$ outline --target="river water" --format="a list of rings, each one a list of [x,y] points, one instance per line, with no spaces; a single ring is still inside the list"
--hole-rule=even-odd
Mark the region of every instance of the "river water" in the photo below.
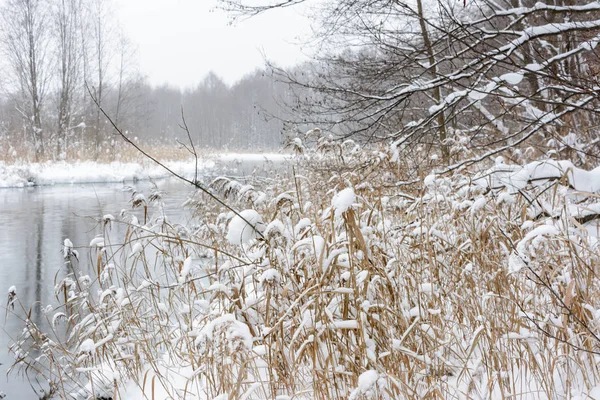
[[[14,373],[7,377],[7,371],[15,359],[7,349],[23,328],[22,322],[6,309],[9,288],[15,285],[20,303],[28,308],[32,306],[31,321],[44,325],[45,317],[40,311],[40,305],[56,304],[53,291],[55,279],[66,274],[62,251],[62,245],[65,238],[69,238],[75,246],[88,246],[90,241],[103,230],[97,220],[108,213],[118,217],[123,208],[136,215],[143,222],[143,210],[131,208],[132,189],[148,195],[153,188],[150,182],[129,183],[124,184],[62,185],[26,188],[0,189],[0,365],[0,392],[6,395],[5,400],[23,400],[39,398],[26,380]],[[174,179],[167,179],[154,182],[158,189],[164,192],[164,210],[171,223],[185,223],[192,219],[192,211],[181,206],[193,190],[190,186]],[[264,168],[261,162],[256,162],[223,167],[225,171],[215,171],[215,175],[227,174],[244,175],[257,168]],[[122,237],[123,226],[116,224],[113,229],[114,237]],[[87,256],[87,249],[80,249],[81,256]]]

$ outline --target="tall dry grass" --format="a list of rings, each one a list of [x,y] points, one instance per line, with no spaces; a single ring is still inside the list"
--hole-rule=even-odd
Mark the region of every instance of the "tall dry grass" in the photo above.
[[[240,246],[224,240],[233,214],[225,212],[200,193],[192,194],[186,205],[196,210],[196,226],[171,225],[159,212],[144,222],[129,214],[102,220],[107,233],[76,257],[72,247],[65,246],[65,258],[73,273],[55,286],[59,306],[46,310],[51,329],[43,330],[25,318],[24,332],[12,349],[16,358],[14,369],[48,380],[48,398],[325,399],[558,399],[585,398],[599,382],[600,323],[599,258],[597,239],[581,224],[595,221],[578,219],[570,210],[574,200],[563,180],[531,185],[515,195],[502,188],[491,190],[473,183],[473,171],[463,170],[447,177],[429,177],[422,183],[400,189],[394,185],[411,166],[401,167],[383,152],[333,144],[297,161],[291,174],[274,174],[257,187],[226,178],[217,179],[210,188],[238,209],[256,209],[264,222],[259,236]],[[332,205],[333,196],[348,186],[356,193],[355,205],[340,213]],[[147,195],[137,205],[160,211],[160,196]],[[109,231],[114,223],[127,225],[125,237],[114,243]],[[94,275],[82,276],[82,263],[93,265]],[[11,302],[18,305],[18,291]]]
[[[65,162],[87,161],[91,160],[104,163],[117,161],[124,162],[144,162],[145,158],[133,147],[125,145],[120,137],[112,135],[105,138],[101,143],[101,147],[97,149],[94,143],[88,140],[73,141],[64,152],[58,153],[56,143],[49,143],[45,148],[44,155],[40,158],[36,157],[34,146],[19,135],[0,135],[0,161],[8,165],[17,164],[39,162],[66,161]],[[161,160],[181,160],[190,158],[191,154],[175,141],[166,141],[154,140],[146,141],[135,138],[134,141]],[[210,150],[198,149],[200,155],[206,154]]]

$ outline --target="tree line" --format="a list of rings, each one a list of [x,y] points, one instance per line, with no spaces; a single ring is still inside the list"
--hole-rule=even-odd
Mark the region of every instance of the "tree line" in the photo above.
[[[197,86],[183,90],[166,86],[152,88],[146,85],[145,92],[146,106],[150,111],[139,130],[147,137],[157,141],[187,140],[187,136],[181,125],[184,118],[197,145],[204,148],[237,150],[242,149],[259,150],[280,148],[282,144],[282,134],[286,120],[292,117],[285,107],[289,100],[290,92],[288,83],[278,82],[271,72],[266,70],[258,70],[247,75],[233,85],[228,85],[214,72],[209,73]]]
[[[4,135],[10,135],[14,143],[33,145],[35,159],[51,156],[58,158],[64,155],[72,141],[81,141],[82,135],[93,144],[93,153],[97,155],[102,149],[103,136],[106,132],[100,112],[93,104],[88,93],[89,88],[99,103],[111,109],[117,121],[127,120],[134,90],[143,81],[137,69],[134,50],[112,17],[113,10],[110,2],[102,0],[5,0],[0,10],[0,50],[2,55],[4,75],[0,85],[2,96],[2,127]]]
[[[274,148],[280,145],[283,109],[278,105],[286,95],[287,85],[278,83],[271,74],[260,71],[250,74],[233,85],[227,85],[214,73],[209,74],[198,86],[184,90],[166,86],[152,87],[140,72],[136,52],[114,17],[115,6],[108,0],[6,0],[0,4],[0,64],[4,73],[0,78],[0,154],[6,158],[13,148],[27,149],[31,159],[97,158],[102,154],[114,152],[119,142],[109,122],[97,105],[101,106],[119,127],[138,140],[172,142],[183,135],[180,129],[183,108],[190,130],[200,146],[216,148]]]
[[[532,147],[540,151],[573,151],[582,162],[598,156],[599,97],[600,43],[600,7],[596,1],[544,0],[478,0],[464,1],[339,0],[328,2],[300,0],[263,3],[240,0],[220,0],[223,7],[239,17],[274,11],[278,8],[313,3],[317,47],[312,61],[287,70],[272,65],[228,86],[213,72],[195,87],[183,90],[167,87],[151,87],[138,70],[134,52],[111,15],[110,3],[102,0],[6,0],[1,13],[0,43],[6,68],[0,105],[0,130],[15,143],[31,143],[37,158],[61,158],[74,149],[87,148],[92,156],[111,151],[115,143],[112,129],[94,102],[92,96],[123,130],[142,140],[172,141],[183,136],[180,127],[183,110],[194,138],[200,146],[215,148],[277,148],[292,126],[316,126],[341,138],[390,142],[395,153],[426,152],[449,165],[462,159],[472,163],[501,153],[513,156]]]

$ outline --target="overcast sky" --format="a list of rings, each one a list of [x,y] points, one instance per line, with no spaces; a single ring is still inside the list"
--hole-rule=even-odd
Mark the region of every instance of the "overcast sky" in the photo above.
[[[216,0],[116,0],[116,6],[120,22],[126,34],[137,48],[142,73],[147,75],[151,84],[158,85],[166,83],[180,87],[195,85],[211,70],[224,78],[226,82],[233,83],[244,75],[264,65],[263,53],[269,59],[283,66],[292,65],[305,58],[301,44],[311,33],[310,20],[301,9],[278,10],[230,25],[231,20],[225,12],[215,9]]]

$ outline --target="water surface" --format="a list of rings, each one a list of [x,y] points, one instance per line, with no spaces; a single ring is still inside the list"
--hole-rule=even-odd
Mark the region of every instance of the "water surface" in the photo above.
[[[143,221],[143,210],[131,208],[132,189],[148,195],[155,187],[149,182],[114,184],[59,185],[43,187],[0,189],[0,329],[0,391],[6,394],[6,400],[39,399],[28,382],[13,373],[8,378],[6,374],[14,359],[7,349],[22,329],[22,322],[13,315],[6,313],[5,308],[9,288],[14,285],[20,302],[27,308],[33,305],[31,316],[32,321],[42,326],[46,323],[44,314],[40,312],[40,305],[57,304],[53,291],[55,281],[63,278],[68,272],[63,260],[62,245],[65,238],[69,238],[76,247],[80,247],[80,257],[88,257],[88,252],[85,248],[95,236],[102,232],[102,226],[97,221],[107,214],[118,217],[122,209],[126,209]],[[166,179],[154,183],[158,189],[164,192],[164,211],[170,222],[184,224],[191,221],[192,211],[181,206],[193,189],[189,185],[173,179]],[[262,176],[271,175],[263,169],[274,165],[260,160],[230,163],[217,168],[213,174],[241,177],[251,174]],[[111,236],[122,237],[124,225],[114,224]],[[83,259],[80,266],[91,264]],[[206,182],[213,177],[204,177]],[[250,178],[239,178],[244,182]],[[277,168],[282,172],[281,165]]]

